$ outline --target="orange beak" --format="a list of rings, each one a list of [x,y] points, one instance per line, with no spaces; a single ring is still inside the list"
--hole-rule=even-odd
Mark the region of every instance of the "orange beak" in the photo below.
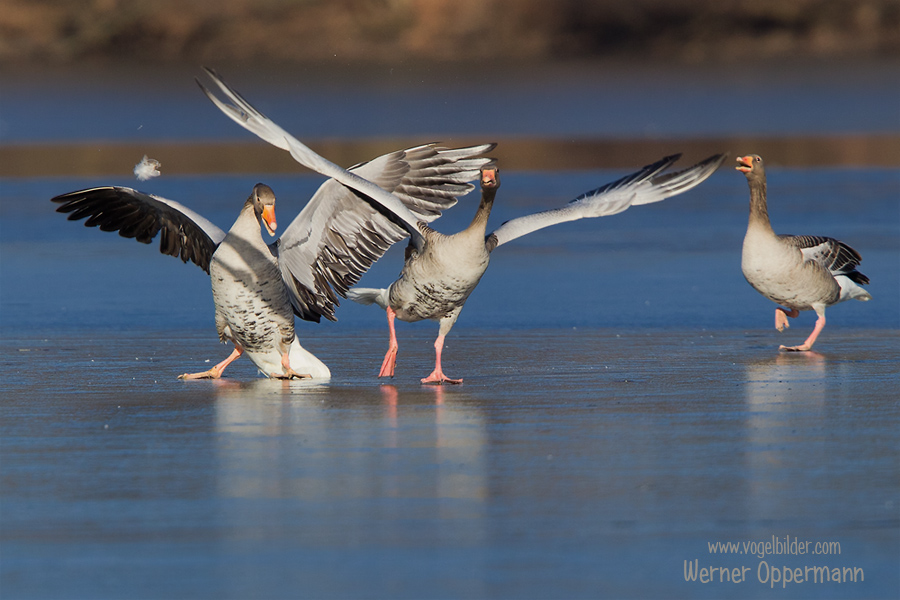
[[[274,236],[277,228],[277,223],[275,215],[275,210],[273,205],[263,207],[262,218],[265,226],[270,236]]]
[[[736,170],[746,173],[750,172],[752,169],[752,159],[749,155],[744,157],[739,157],[736,159],[739,164],[736,168]]]
[[[496,178],[497,170],[494,168],[491,168],[482,170],[482,185],[487,186],[495,186],[497,182]]]

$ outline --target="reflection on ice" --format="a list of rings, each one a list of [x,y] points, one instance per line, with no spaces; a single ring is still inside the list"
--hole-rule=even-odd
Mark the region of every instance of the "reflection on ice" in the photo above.
[[[401,391],[391,384],[372,388],[341,389],[302,381],[257,380],[245,383],[223,382],[217,386],[215,424],[218,435],[218,492],[225,498],[297,498],[311,501],[390,498],[423,498],[484,500],[487,494],[485,457],[486,425],[478,411],[464,404],[446,401],[441,387]],[[476,508],[467,503],[468,519]]]
[[[825,429],[826,375],[827,362],[824,356],[815,352],[792,353],[780,352],[770,358],[748,364],[745,371],[746,426],[745,463],[747,467],[750,495],[747,506],[749,515],[753,518],[765,519],[774,514],[787,514],[804,510],[799,506],[772,505],[785,499],[777,492],[790,483],[785,480],[787,473],[824,463],[825,437],[811,440],[807,437],[799,441],[794,434],[798,431],[821,430]]]
[[[746,370],[746,394],[748,402],[752,405],[763,405],[779,400],[789,399],[800,394],[807,394],[811,391],[805,386],[798,386],[796,382],[820,382],[824,379],[826,362],[825,356],[815,351],[806,352],[783,352],[773,353],[773,357],[748,364]],[[824,391],[823,386],[818,386],[819,391]]]

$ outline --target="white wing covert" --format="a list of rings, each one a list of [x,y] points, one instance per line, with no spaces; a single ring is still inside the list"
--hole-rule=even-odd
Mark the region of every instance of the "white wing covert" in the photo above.
[[[508,220],[486,238],[489,251],[503,244],[534,231],[561,223],[586,218],[593,218],[612,215],[622,212],[631,206],[658,202],[691,189],[709,177],[722,163],[727,155],[721,154],[712,156],[697,164],[684,170],[668,173],[662,173],[682,156],[678,153],[664,158],[620,179],[581,195],[563,207]]]

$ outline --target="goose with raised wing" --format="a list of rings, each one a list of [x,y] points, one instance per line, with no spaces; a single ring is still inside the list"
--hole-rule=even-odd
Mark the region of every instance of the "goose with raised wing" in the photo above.
[[[421,383],[461,383],[463,379],[452,379],[443,373],[441,359],[445,337],[454,325],[467,299],[487,269],[491,254],[497,247],[539,229],[574,220],[614,215],[636,205],[657,202],[687,191],[704,181],[720,166],[726,156],[718,154],[682,171],[663,173],[681,157],[673,154],[623,178],[581,195],[564,207],[532,214],[508,221],[486,236],[486,227],[499,184],[499,174],[495,166],[489,165],[481,170],[482,201],[472,221],[465,230],[453,235],[443,235],[424,224],[420,225],[425,241],[424,248],[408,247],[405,263],[399,278],[386,289],[352,288],[348,293],[348,298],[364,304],[376,304],[386,310],[390,333],[389,346],[378,377],[393,377],[398,349],[394,320],[414,321],[430,319],[439,321],[439,332],[435,344],[435,369]]]
[[[440,364],[444,337],[455,322],[466,300],[486,269],[490,253],[501,245],[534,231],[567,221],[612,215],[624,211],[630,206],[657,202],[692,189],[710,176],[723,162],[725,155],[716,155],[682,171],[664,173],[681,155],[669,156],[623,178],[580,196],[564,207],[517,218],[505,223],[490,235],[485,235],[487,222],[499,182],[496,166],[482,168],[482,201],[470,227],[454,236],[445,236],[431,229],[426,221],[417,218],[393,195],[368,181],[344,170],[318,156],[257,110],[211,70],[206,71],[231,103],[222,102],[204,87],[204,92],[229,118],[266,141],[290,152],[297,161],[350,187],[390,212],[395,222],[405,228],[410,237],[403,272],[397,282],[384,289],[355,288],[348,291],[348,297],[362,303],[376,303],[387,311],[392,332],[394,317],[410,320],[433,319],[440,321],[439,335],[435,343],[436,358],[434,372],[424,379],[424,383],[459,383],[444,375]],[[388,352],[379,376],[393,376],[396,359],[396,336],[392,333]]]
[[[220,377],[226,366],[245,353],[265,376],[276,378],[330,378],[329,368],[300,345],[294,330],[294,315],[308,321],[335,320],[335,307],[366,270],[393,244],[407,236],[406,221],[430,222],[475,187],[469,182],[477,177],[481,166],[490,160],[482,155],[494,147],[490,144],[452,150],[429,144],[394,152],[345,170],[330,163],[289,136],[304,164],[319,172],[328,171],[345,180],[364,181],[367,188],[378,188],[382,200],[391,203],[392,211],[344,186],[333,178],[325,182],[279,238],[269,245],[262,238],[261,227],[273,236],[276,229],[275,195],[269,186],[257,183],[228,234],[180,203],[129,188],[108,186],[77,191],[52,198],[72,220],[87,218],[86,224],[149,244],[159,234],[161,252],[195,263],[211,275],[217,329],[221,341],[234,344],[233,354],[207,371],[181,375],[186,379]]]
[[[763,159],[756,154],[737,158],[737,169],[746,175],[750,191],[749,219],[742,250],[742,272],[749,284],[765,297],[780,305],[775,312],[775,325],[778,332],[790,327],[788,319],[798,317],[799,311],[814,310],[818,317],[813,331],[803,344],[795,346],[779,346],[782,351],[809,351],[826,324],[825,308],[852,298],[867,302],[872,296],[861,286],[869,283],[869,279],[856,269],[862,260],[860,254],[844,242],[828,237],[800,235],[779,235],[774,232],[768,215],[766,174]]]

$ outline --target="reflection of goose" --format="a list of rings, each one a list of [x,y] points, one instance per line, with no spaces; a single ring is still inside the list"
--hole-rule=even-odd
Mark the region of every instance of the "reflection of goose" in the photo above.
[[[332,389],[326,379],[308,378],[257,378],[249,380],[237,380],[225,378],[220,378],[212,382],[218,398],[234,396],[243,397],[255,397],[272,399],[281,396],[290,396],[323,394]]]
[[[366,304],[376,303],[386,310],[390,332],[390,344],[378,376],[393,376],[398,348],[394,326],[395,317],[405,321],[431,319],[440,321],[439,333],[435,343],[435,369],[422,383],[462,383],[461,379],[456,380],[446,377],[442,371],[441,358],[444,339],[456,321],[468,297],[477,285],[488,266],[491,252],[498,246],[539,229],[573,220],[613,215],[635,205],[657,202],[689,190],[709,177],[724,160],[725,155],[717,155],[683,171],[661,174],[680,157],[675,155],[663,159],[619,180],[582,195],[563,208],[541,212],[507,221],[492,233],[485,235],[487,222],[499,183],[496,168],[482,168],[482,202],[468,229],[448,237],[423,226],[424,247],[419,249],[410,247],[407,251],[407,259],[399,278],[386,289],[353,288],[348,292],[348,298]]]
[[[334,387],[308,380],[277,381],[263,378],[241,383],[222,378],[214,382],[215,457],[213,471],[217,491],[222,497],[287,498],[316,502],[316,506],[333,516],[334,501],[362,501],[345,526],[371,532],[371,523],[385,516],[383,498],[431,498],[440,516],[434,525],[478,541],[484,534],[482,516],[488,491],[486,452],[488,446],[487,423],[476,402],[461,389],[423,388],[400,390],[392,386]],[[327,528],[333,521],[312,519],[309,526]],[[246,520],[246,507],[239,507],[233,518]],[[459,504],[460,498],[477,501]],[[232,505],[221,507],[227,515]]]
[[[740,432],[742,452],[738,453],[743,467],[742,512],[748,519],[763,520],[776,515],[792,514],[799,499],[793,494],[784,494],[785,477],[808,472],[810,465],[821,459],[827,437],[820,433],[830,428],[827,410],[834,393],[826,381],[837,376],[837,365],[829,364],[821,354],[811,351],[802,353],[778,353],[745,363],[742,384],[744,395],[744,409],[736,411],[743,423]]]
[[[869,279],[855,269],[861,263],[861,256],[850,246],[833,238],[814,236],[776,235],[771,226],[767,210],[766,179],[763,161],[758,155],[738,157],[739,166],[735,168],[744,173],[747,178],[750,190],[750,209],[748,227],[743,243],[742,260],[742,271],[748,282],[765,297],[781,305],[776,309],[775,318],[776,328],[780,331],[789,326],[787,317],[796,318],[801,310],[815,310],[818,316],[814,330],[802,345],[790,347],[780,346],[780,350],[809,351],[825,324],[825,308],[848,299],[869,300],[872,296],[860,286],[869,283]]]
[[[245,352],[264,375],[277,378],[306,377],[329,378],[329,370],[321,361],[300,346],[294,331],[294,314],[305,320],[335,319],[334,308],[347,291],[388,247],[408,235],[380,205],[365,201],[333,178],[325,182],[280,238],[268,246],[261,236],[260,223],[272,235],[275,229],[274,194],[267,185],[257,184],[228,234],[204,218],[176,202],[123,187],[101,187],[69,193],[53,199],[72,220],[89,217],[85,224],[148,243],[160,233],[160,251],[193,262],[211,274],[219,338],[236,346],[229,357],[207,371],[180,376],[187,379],[220,377],[226,366]],[[488,159],[480,157],[491,145],[449,150],[431,144],[391,153],[347,171],[332,165],[292,138],[286,138],[301,150],[294,154],[302,164],[339,179],[359,180],[379,190],[407,220],[429,222],[474,187],[469,183]]]

